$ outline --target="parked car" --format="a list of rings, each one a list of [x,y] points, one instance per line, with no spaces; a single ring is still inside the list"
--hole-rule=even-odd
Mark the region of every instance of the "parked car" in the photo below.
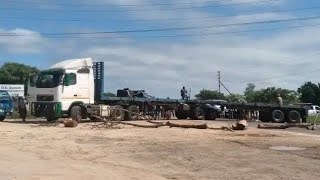
[[[12,98],[11,97],[7,91],[1,90],[0,91],[0,121],[3,121],[7,116],[12,114],[14,109],[13,102]]]

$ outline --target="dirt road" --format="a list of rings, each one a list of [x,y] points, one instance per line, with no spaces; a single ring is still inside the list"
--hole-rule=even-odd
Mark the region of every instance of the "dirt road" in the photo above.
[[[0,127],[0,179],[26,179],[30,180],[57,179],[139,179],[152,180],[169,179],[318,179],[320,175],[320,136],[300,133],[259,130],[255,128],[250,128],[246,131],[240,132],[229,132],[210,130],[184,129],[162,127],[157,129],[149,129],[126,127],[122,129],[104,130],[91,129],[85,124],[81,124],[76,128],[71,129],[58,127],[39,127],[35,124],[24,124],[13,122],[1,122]],[[291,146],[307,148],[300,151],[276,151],[268,148],[272,146]],[[226,125],[224,122],[209,122],[210,126]]]

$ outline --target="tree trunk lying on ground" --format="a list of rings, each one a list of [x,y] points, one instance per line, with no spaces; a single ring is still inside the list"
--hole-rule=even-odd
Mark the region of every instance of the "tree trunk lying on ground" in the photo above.
[[[302,128],[309,130],[313,130],[315,129],[315,125],[311,124],[258,124],[258,128],[261,129],[284,129],[291,128],[295,127]]]
[[[70,127],[68,128],[73,127],[77,127],[78,126],[78,122],[74,120],[70,119],[62,119],[58,121],[60,123],[64,125],[64,127]]]
[[[244,130],[248,128],[248,124],[246,120],[241,120],[236,123],[237,124],[232,125],[232,129],[235,130]]]

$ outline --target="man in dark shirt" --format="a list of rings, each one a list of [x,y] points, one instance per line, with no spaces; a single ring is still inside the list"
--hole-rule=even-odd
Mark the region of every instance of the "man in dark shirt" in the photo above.
[[[183,87],[180,92],[181,92],[181,95],[182,99],[186,99],[187,95],[187,89],[186,91],[185,87]]]

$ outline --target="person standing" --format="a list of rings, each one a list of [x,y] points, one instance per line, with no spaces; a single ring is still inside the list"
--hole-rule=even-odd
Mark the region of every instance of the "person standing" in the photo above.
[[[284,106],[283,105],[283,100],[280,94],[278,92],[277,97],[277,105],[280,107]]]
[[[186,99],[187,95],[187,91],[184,86],[183,87],[180,92],[181,93],[181,97],[182,99]]]

